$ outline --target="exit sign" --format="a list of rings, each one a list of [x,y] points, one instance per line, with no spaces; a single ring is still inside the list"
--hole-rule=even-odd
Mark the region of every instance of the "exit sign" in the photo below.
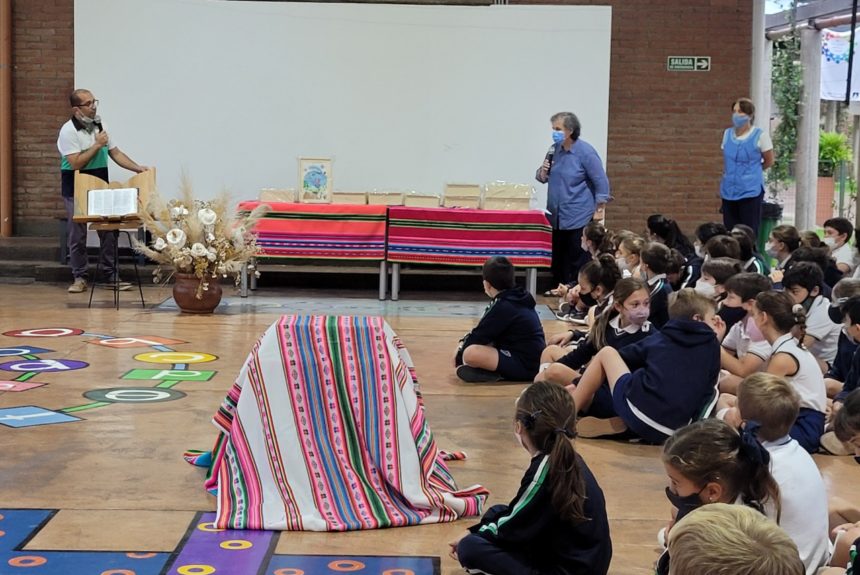
[[[694,71],[705,72],[710,71],[711,65],[711,58],[706,56],[671,56],[667,58],[667,71]]]

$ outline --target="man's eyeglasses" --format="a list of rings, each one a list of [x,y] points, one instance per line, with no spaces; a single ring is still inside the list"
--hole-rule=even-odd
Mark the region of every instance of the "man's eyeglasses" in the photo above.
[[[90,108],[90,107],[94,108],[98,106],[99,102],[98,98],[93,100],[88,102],[85,102],[78,105],[78,107],[85,107]]]

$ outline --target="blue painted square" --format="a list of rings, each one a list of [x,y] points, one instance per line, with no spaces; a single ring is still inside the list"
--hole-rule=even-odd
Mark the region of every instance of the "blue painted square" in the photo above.
[[[315,575],[341,575],[347,571],[351,575],[378,575],[384,573],[391,575],[434,575],[439,572],[438,566],[439,562],[439,557],[358,556],[350,555],[346,556],[312,555],[275,555],[271,559],[265,575],[273,575],[280,569],[284,569],[280,573],[297,573],[302,572]]]
[[[52,350],[29,346],[13,346],[15,347],[0,348],[0,357],[8,357],[30,355],[37,355],[52,352]]]
[[[36,426],[58,423],[63,423],[82,420],[80,418],[35,406],[22,406],[18,407],[6,408],[0,409],[0,425],[4,425],[8,427],[17,428]]]

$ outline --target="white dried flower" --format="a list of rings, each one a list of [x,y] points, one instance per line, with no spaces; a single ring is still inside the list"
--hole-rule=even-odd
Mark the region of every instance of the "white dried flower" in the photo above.
[[[162,237],[158,237],[155,242],[153,246],[153,247],[156,251],[160,251],[164,249],[168,245],[166,241]]]
[[[191,255],[195,257],[207,257],[209,252],[203,244],[199,243],[194,243],[191,248]]]
[[[166,234],[166,238],[167,242],[177,248],[181,248],[184,247],[187,239],[187,237],[184,231],[178,228],[173,228]]]
[[[197,216],[200,221],[203,225],[209,226],[214,225],[217,220],[217,216],[216,212],[211,209],[207,208],[203,208],[198,211]]]

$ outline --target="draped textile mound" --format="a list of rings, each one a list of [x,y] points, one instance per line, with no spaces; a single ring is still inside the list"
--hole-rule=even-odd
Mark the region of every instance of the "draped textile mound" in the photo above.
[[[270,326],[252,350],[237,379],[213,420],[221,432],[213,453],[214,460],[206,487],[217,488],[217,527],[281,530],[342,531],[445,522],[480,514],[488,492],[479,486],[458,490],[429,429],[409,354],[388,324],[379,317],[284,316]]]

